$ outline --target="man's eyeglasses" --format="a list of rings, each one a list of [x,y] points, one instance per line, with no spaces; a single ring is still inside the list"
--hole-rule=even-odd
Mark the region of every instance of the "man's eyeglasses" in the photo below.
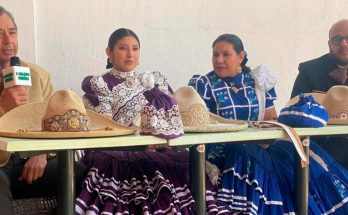
[[[337,45],[341,44],[341,43],[344,39],[347,44],[348,42],[348,35],[344,36],[334,36],[331,38],[330,39],[331,43],[335,45]]]

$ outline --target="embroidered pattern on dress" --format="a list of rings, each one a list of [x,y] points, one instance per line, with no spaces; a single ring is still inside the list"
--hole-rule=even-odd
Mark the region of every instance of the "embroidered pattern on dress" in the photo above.
[[[42,130],[44,131],[61,132],[74,132],[87,131],[91,130],[91,125],[88,116],[81,113],[77,110],[70,110],[65,113],[66,114],[60,115],[56,115],[52,117],[45,119],[42,120]]]
[[[127,80],[125,79],[134,79],[134,78],[137,74],[139,72],[134,71],[126,72],[121,72],[114,69],[111,69],[110,73],[116,78]]]
[[[206,79],[207,79],[211,82],[212,94],[215,96],[216,100],[217,111],[219,114],[221,116],[228,119],[236,119],[236,114],[243,115],[247,119],[255,119],[258,115],[258,103],[255,91],[253,86],[255,85],[254,81],[248,73],[241,73],[240,81],[234,82],[232,87],[229,80],[225,80],[216,76],[214,73],[206,75]],[[239,105],[241,99],[243,104],[244,105]],[[232,90],[235,88],[237,90]]]
[[[119,123],[120,123],[124,125],[129,126],[133,123],[134,119],[140,114],[142,106],[146,105],[146,100],[143,94],[139,93],[129,100],[127,101],[125,105],[121,106],[117,103],[115,102],[113,109],[114,109],[113,115],[113,119]]]
[[[171,94],[168,89],[168,82],[166,76],[162,75],[159,71],[155,71],[151,73],[154,77],[155,81],[155,85],[157,85],[159,89],[169,95],[171,95]]]
[[[179,135],[184,133],[178,105],[174,105],[171,109],[166,111],[162,108],[158,110],[152,106],[144,106],[142,110],[141,123],[141,131],[145,133],[151,133],[155,135],[161,134],[168,135]]]
[[[144,92],[145,90],[140,83],[139,80],[136,79],[132,85],[134,86],[131,88],[128,87],[125,82],[122,83],[114,87],[113,86],[112,93],[113,97],[112,99],[114,104],[113,105],[113,113],[117,113],[118,109],[118,107],[122,107],[130,100],[134,98],[138,95]]]
[[[146,89],[142,85],[140,80],[144,72],[138,72],[134,71],[128,72],[121,72],[111,68],[110,73],[114,77],[118,79],[123,80],[123,82],[114,86],[110,91],[107,84],[101,76],[95,76],[90,80],[91,84],[91,89],[95,92],[98,97],[99,102],[99,106],[93,107],[92,103],[86,98],[84,99],[84,103],[87,108],[95,111],[104,115],[112,116],[114,120],[124,125],[128,126],[132,124],[134,120],[140,113],[141,109],[146,103],[146,99],[143,94]],[[155,80],[155,84],[160,90],[169,95],[171,95],[168,85],[167,78],[159,72],[151,72]]]
[[[95,111],[104,115],[111,116],[112,114],[112,109],[111,105],[113,100],[112,99],[111,92],[108,88],[106,83],[101,76],[97,76],[95,77],[94,77],[90,80],[91,84],[91,88],[94,92],[98,92],[96,94],[98,97],[99,102],[99,106],[93,107],[95,108],[89,108]],[[84,101],[85,106],[86,105],[86,101]],[[91,103],[88,104],[92,105]]]

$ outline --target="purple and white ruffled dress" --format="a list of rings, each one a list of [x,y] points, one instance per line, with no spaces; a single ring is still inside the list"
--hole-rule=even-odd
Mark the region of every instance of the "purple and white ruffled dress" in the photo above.
[[[168,148],[154,151],[150,150],[138,152],[130,151],[88,151],[82,162],[90,169],[84,181],[82,191],[76,200],[76,214],[193,214],[194,201],[189,188],[189,155],[187,150],[178,151]],[[83,100],[87,108],[111,117],[119,123],[129,126],[141,115],[141,133],[145,135],[153,135],[169,139],[183,135],[181,120],[176,102],[171,96],[173,92],[169,86],[166,78],[158,72],[151,72],[155,87],[146,86],[143,81],[149,73],[131,72],[124,73],[113,70],[101,76],[87,76],[81,85],[85,93]],[[217,214],[219,209],[212,195],[213,191],[208,190],[208,196],[207,201],[211,214]]]

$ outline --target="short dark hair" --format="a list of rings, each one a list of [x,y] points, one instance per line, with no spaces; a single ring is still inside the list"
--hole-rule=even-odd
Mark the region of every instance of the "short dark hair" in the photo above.
[[[16,29],[17,31],[17,26],[14,18],[13,15],[2,6],[0,4],[0,16],[4,14],[8,15],[9,17],[12,21],[13,22]]]
[[[241,64],[243,72],[244,71],[250,71],[250,68],[246,66],[246,64],[248,61],[247,54],[244,49],[244,46],[242,41],[237,35],[231,34],[222,34],[224,35],[220,35],[213,43],[212,47],[214,47],[216,43],[221,42],[227,42],[233,45],[234,49],[238,54],[242,52],[243,51],[245,52],[245,56]]]
[[[114,47],[118,41],[125,37],[130,36],[136,39],[140,48],[140,42],[138,37],[132,30],[124,28],[121,28],[116,30],[110,35],[108,43],[108,47],[109,47],[111,51],[115,48]],[[113,67],[113,66],[110,62],[108,58],[107,60],[107,64],[106,68],[108,69]]]

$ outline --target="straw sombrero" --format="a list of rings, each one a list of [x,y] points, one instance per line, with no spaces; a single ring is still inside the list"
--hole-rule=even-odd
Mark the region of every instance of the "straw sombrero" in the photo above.
[[[200,96],[195,90],[195,89],[189,86],[185,86],[180,88],[175,91],[174,97],[177,102],[178,103],[181,117],[184,127],[184,132],[219,132],[238,131],[246,129],[248,125],[245,121],[232,120],[226,119],[214,114],[209,112],[203,100]]]
[[[96,137],[106,137],[132,134],[136,132],[135,128],[126,127],[115,122],[113,120],[95,112],[85,109],[84,105],[80,97],[74,92],[70,90],[60,90],[51,95],[47,102],[32,103],[18,107],[8,112],[0,118],[0,136],[22,138],[73,138]]]
[[[324,93],[309,93],[304,95],[312,95],[316,100],[319,103],[328,111],[330,118],[328,122],[328,124],[335,125],[333,124],[348,125],[348,86],[339,85],[338,86],[334,86],[330,88],[326,94]],[[298,101],[299,97],[297,96],[290,100],[287,104],[288,107],[292,104],[296,103]]]
[[[315,100],[316,101],[321,104],[321,103],[325,96],[325,93],[323,92],[318,92],[314,93],[305,93],[302,95],[308,96],[312,96]],[[300,96],[298,96],[300,95],[296,96],[291,99],[287,102],[286,107],[288,107],[295,104],[299,101]]]
[[[321,103],[327,110],[330,116],[330,118],[328,122],[328,124],[333,124],[348,125],[348,87],[339,85],[340,86],[334,86],[330,88],[325,96],[321,102]]]

